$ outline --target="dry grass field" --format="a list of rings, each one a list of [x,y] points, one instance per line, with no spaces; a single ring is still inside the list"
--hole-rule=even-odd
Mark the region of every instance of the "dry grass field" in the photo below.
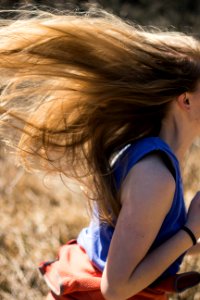
[[[80,193],[75,186],[71,186],[72,192],[68,190],[59,178],[49,178],[49,176],[28,174],[21,167],[17,167],[12,156],[1,150],[0,155],[0,162],[1,166],[0,170],[0,300],[43,300],[48,290],[37,270],[38,263],[44,260],[50,260],[54,258],[60,245],[64,243],[69,239],[74,238],[82,227],[88,223],[88,215],[86,209],[85,202]],[[185,169],[185,182],[186,198],[190,198],[194,191],[200,187],[198,184],[200,174],[198,164],[200,154],[195,146]],[[174,296],[170,299],[200,300],[200,285],[195,288],[176,296]],[[199,256],[186,258],[182,266],[182,270],[200,270],[200,254]]]

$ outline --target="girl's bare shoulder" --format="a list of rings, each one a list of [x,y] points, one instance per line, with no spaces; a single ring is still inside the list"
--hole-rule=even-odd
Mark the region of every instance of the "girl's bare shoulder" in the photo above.
[[[150,202],[150,199],[158,205],[162,195],[162,199],[165,199],[165,204],[170,208],[175,190],[176,186],[176,183],[173,175],[165,161],[164,162],[163,157],[160,152],[153,152],[146,156],[142,159],[132,168],[122,184],[121,193],[121,199],[122,203],[125,201],[129,201],[130,198],[135,199],[138,197],[144,199],[147,197]]]

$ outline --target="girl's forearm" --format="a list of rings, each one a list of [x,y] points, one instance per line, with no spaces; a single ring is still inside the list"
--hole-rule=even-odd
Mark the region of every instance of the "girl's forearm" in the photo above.
[[[133,271],[128,281],[122,283],[115,288],[113,292],[108,290],[105,294],[103,293],[106,300],[123,300],[128,298],[138,293],[142,290],[148,286],[162,274],[179,256],[193,246],[191,239],[187,233],[181,230],[159,247],[154,250],[143,259]]]

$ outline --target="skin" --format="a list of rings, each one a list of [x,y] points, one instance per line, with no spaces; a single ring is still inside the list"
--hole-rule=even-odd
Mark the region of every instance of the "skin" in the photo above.
[[[109,250],[106,266],[103,273],[101,284],[101,292],[106,300],[124,300],[136,294],[145,288],[161,275],[166,268],[178,257],[193,246],[191,239],[185,231],[181,230],[159,247],[146,256],[146,254],[157,234],[165,217],[171,206],[175,189],[175,182],[172,175],[159,156],[155,154],[146,157],[135,165],[131,170],[123,183],[121,193],[121,198],[122,208],[116,226]],[[160,133],[160,137],[169,145],[177,157],[182,166],[184,162],[184,158],[194,139],[200,135],[200,83],[194,93],[184,93],[172,101],[170,109],[166,117],[163,121]],[[198,192],[192,201],[188,211],[188,218],[186,224],[193,232],[197,238],[200,237],[200,192]]]

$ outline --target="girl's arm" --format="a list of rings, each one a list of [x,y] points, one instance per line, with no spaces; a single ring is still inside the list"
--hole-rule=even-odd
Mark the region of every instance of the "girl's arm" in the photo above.
[[[103,273],[101,285],[101,290],[106,300],[124,300],[138,293],[150,284],[164,272],[173,261],[192,246],[192,242],[188,234],[181,230],[171,238],[150,254],[147,255],[148,250],[155,239],[158,233],[163,221],[171,206],[175,190],[175,182],[173,177],[158,155],[149,155],[133,167],[123,184],[121,196],[122,202],[122,208],[116,226],[110,247],[106,266]],[[197,229],[192,222],[190,229]],[[199,218],[199,212],[200,208],[195,208]]]

